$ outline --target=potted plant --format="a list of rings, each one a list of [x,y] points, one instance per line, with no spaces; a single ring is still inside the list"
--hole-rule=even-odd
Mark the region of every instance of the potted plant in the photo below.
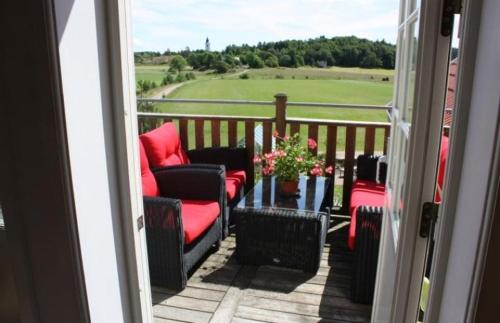
[[[323,176],[325,173],[331,175],[333,171],[333,166],[326,167],[324,161],[311,154],[308,150],[317,148],[317,143],[311,138],[308,139],[308,148],[301,145],[301,139],[298,133],[290,137],[286,136],[280,138],[276,130],[272,135],[276,140],[276,147],[272,152],[261,155],[255,155],[254,159],[254,163],[261,166],[263,175],[266,176],[274,175],[279,186],[279,190],[282,195],[293,196],[297,194],[300,174],[306,174],[314,176]]]

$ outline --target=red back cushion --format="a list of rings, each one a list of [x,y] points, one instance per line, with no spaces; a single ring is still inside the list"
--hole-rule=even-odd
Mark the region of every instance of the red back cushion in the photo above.
[[[164,124],[160,127],[141,135],[140,139],[145,149],[150,165],[153,167],[172,166],[182,164],[188,164],[189,160],[185,152],[182,148],[179,137],[174,124],[170,122]]]
[[[140,151],[140,156],[141,174],[143,194],[145,196],[160,196],[159,188],[158,188],[156,180],[153,174],[150,169],[148,161],[145,150],[143,144],[139,141]]]

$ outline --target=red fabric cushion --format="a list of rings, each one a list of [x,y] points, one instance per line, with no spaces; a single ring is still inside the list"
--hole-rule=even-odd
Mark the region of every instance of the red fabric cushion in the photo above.
[[[188,164],[189,160],[185,152],[182,148],[181,143],[174,124],[170,122],[167,122],[160,127],[141,135],[140,139],[144,146],[150,165],[153,167],[172,166],[182,164]]]
[[[348,245],[351,250],[354,250],[355,245],[356,231],[356,218],[357,208],[363,205],[370,206],[384,206],[385,194],[385,185],[370,181],[357,180],[353,183],[353,187],[351,192],[350,207],[351,222],[350,223],[348,242]]]
[[[143,195],[146,196],[159,196],[160,194],[155,177],[154,176],[150,169],[148,161],[145,150],[143,145],[139,140],[140,152],[140,157],[141,175]]]
[[[437,184],[440,190],[444,189],[443,188],[445,171],[446,169],[446,163],[448,154],[449,144],[449,138],[445,136],[442,137],[440,155],[439,166],[438,171]],[[441,195],[438,189],[436,192],[435,199],[437,203],[441,202]]]
[[[226,172],[226,185],[227,197],[229,201],[233,199],[238,193],[246,181],[246,175],[245,171],[241,170],[229,170],[227,171]]]
[[[182,217],[185,239],[185,243],[189,244],[195,240],[209,228],[216,220],[220,212],[219,203],[212,201],[182,200]]]

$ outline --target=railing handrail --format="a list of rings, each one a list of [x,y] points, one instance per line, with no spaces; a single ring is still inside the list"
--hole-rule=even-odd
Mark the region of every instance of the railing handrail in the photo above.
[[[158,112],[138,112],[137,115],[140,118],[178,119],[199,120],[201,119],[206,120],[225,120],[244,121],[249,120],[257,122],[275,121],[274,117],[237,116],[231,115],[211,115],[189,114],[166,113]],[[328,119],[298,118],[292,118],[290,117],[286,119],[287,123],[313,124],[324,125],[349,126],[383,128],[390,127],[390,123],[386,122],[359,121]]]
[[[274,101],[268,101],[246,100],[236,100],[214,99],[180,99],[164,98],[160,99],[146,98],[137,98],[138,103],[139,102],[162,103],[190,103],[221,104],[244,105],[260,105],[273,106],[275,105]]]
[[[160,99],[146,98],[137,98],[137,102],[160,103],[187,103],[208,104],[243,105],[252,105],[275,106],[275,101],[242,100],[226,99],[182,99],[164,98]],[[377,110],[386,110],[391,109],[391,106],[383,105],[350,104],[338,103],[304,102],[287,102],[287,106],[314,107],[329,108],[354,109]]]
[[[137,116],[140,118],[148,118],[171,119],[177,119],[200,120],[200,119],[207,120],[225,120],[244,121],[249,120],[259,122],[275,121],[275,117],[264,117],[246,116],[224,115],[215,115],[193,114],[181,114],[173,113],[151,112],[137,112]]]
[[[348,126],[363,127],[368,127],[383,128],[390,127],[391,124],[388,122],[384,122],[362,121],[340,120],[332,119],[324,119],[302,118],[292,118],[290,117],[286,119],[287,123],[313,124],[322,125]]]
[[[288,107],[289,106],[311,107],[332,108],[341,108],[356,109],[379,110],[387,110],[391,108],[390,106],[377,105],[355,104],[330,103],[308,102],[287,102]]]

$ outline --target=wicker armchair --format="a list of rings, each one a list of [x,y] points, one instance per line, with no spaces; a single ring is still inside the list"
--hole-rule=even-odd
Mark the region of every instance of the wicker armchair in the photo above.
[[[204,164],[203,167],[218,167],[223,166],[225,170],[225,178],[226,196],[223,202],[224,207],[222,211],[223,239],[228,235],[229,229],[231,209],[235,206],[244,195],[244,188],[249,189],[251,184],[246,181],[246,177],[249,173],[252,166],[250,162],[250,157],[246,148],[232,148],[226,147],[208,148],[185,151],[182,146],[174,124],[169,121],[158,128],[141,135],[140,138],[145,148],[150,164],[152,168],[162,167],[176,165],[180,164],[184,165],[189,164],[191,165]]]
[[[222,207],[225,195],[224,167],[204,167],[200,165],[182,165],[172,166],[150,170],[143,147],[141,143],[141,169],[144,198],[145,223],[150,274],[150,278],[152,285],[178,290],[183,289],[186,285],[188,274],[194,266],[212,247],[219,248],[222,235]]]
[[[365,155],[359,155],[357,161],[357,176],[351,192],[350,209],[351,220],[348,245],[354,254],[354,259],[351,283],[351,298],[353,302],[360,303],[371,304],[373,300],[374,289],[376,276],[383,210],[385,195],[385,178],[387,166],[384,162],[379,163],[378,157]]]

